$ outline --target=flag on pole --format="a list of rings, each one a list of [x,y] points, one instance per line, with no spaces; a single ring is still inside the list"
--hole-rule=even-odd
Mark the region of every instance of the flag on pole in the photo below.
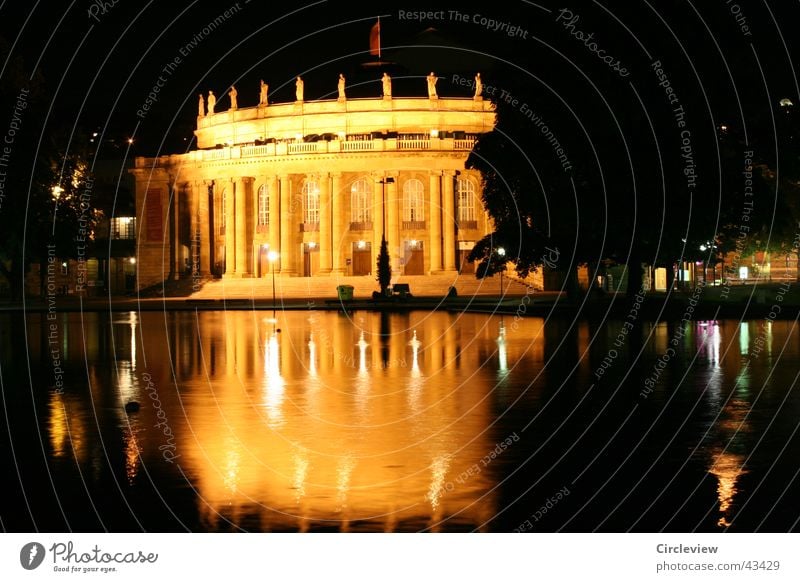
[[[371,30],[370,35],[370,55],[376,56],[380,59],[381,55],[380,38],[380,20],[378,17],[378,20]]]

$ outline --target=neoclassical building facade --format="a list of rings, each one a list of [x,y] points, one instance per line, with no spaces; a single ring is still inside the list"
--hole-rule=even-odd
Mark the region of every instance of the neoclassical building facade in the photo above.
[[[140,289],[171,278],[244,278],[272,276],[340,277],[372,275],[381,241],[385,235],[395,275],[422,275],[472,269],[464,260],[475,242],[491,230],[481,202],[481,175],[464,167],[477,136],[495,128],[494,104],[481,98],[391,97],[348,99],[341,96],[335,100],[266,104],[265,98],[259,106],[205,113],[201,104],[195,133],[198,149],[187,153],[135,160],[137,233],[137,285]]]

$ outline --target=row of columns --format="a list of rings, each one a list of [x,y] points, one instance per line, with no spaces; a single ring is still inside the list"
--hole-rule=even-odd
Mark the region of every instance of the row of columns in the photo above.
[[[190,259],[192,272],[205,277],[211,273],[219,229],[212,227],[223,218],[215,215],[215,205],[210,202],[225,193],[225,207],[219,209],[225,216],[225,267],[223,277],[253,277],[255,255],[253,244],[258,212],[258,199],[253,176],[201,181],[173,189],[170,219],[171,259],[175,277],[184,270],[180,253],[180,213],[174,210],[187,203],[190,216]],[[429,211],[426,217],[427,237],[426,251],[430,272],[451,271],[456,269],[454,183],[455,171],[431,171],[429,178]],[[269,211],[268,246],[279,253],[278,268],[281,275],[296,275],[300,247],[296,236],[303,218],[303,201],[298,194],[293,202],[290,175],[266,175],[264,182],[268,191]],[[319,183],[319,274],[345,273],[346,267],[339,247],[349,224],[349,217],[345,216],[344,197],[351,193],[342,189],[342,173],[307,174]],[[385,233],[392,260],[392,266],[396,273],[403,253],[400,211],[402,200],[398,193],[398,172],[372,173],[372,195],[373,259],[377,258],[382,237]],[[181,201],[184,191],[190,200]]]

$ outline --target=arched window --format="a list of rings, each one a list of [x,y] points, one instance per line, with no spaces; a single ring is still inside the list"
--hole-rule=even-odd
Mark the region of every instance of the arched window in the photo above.
[[[318,182],[314,180],[306,180],[303,187],[302,191],[304,206],[304,222],[310,224],[319,223],[320,213],[320,200],[319,193],[320,191]]]
[[[403,189],[403,221],[408,222],[420,222],[424,221],[424,188],[422,182],[417,179],[410,179],[405,182]]]
[[[459,179],[457,183],[457,214],[459,224],[472,223],[476,222],[475,199],[475,187],[472,182],[466,179]]]
[[[362,178],[353,182],[351,188],[351,222],[356,223],[363,224],[371,222],[370,199],[367,181]]]
[[[266,185],[261,185],[258,190],[258,226],[267,226],[269,223],[269,194]]]

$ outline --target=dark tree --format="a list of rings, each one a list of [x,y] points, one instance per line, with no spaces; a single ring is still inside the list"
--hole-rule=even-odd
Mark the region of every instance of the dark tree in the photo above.
[[[381,244],[377,260],[377,275],[376,279],[379,284],[382,296],[385,296],[391,281],[392,272],[391,271],[390,258],[386,241],[384,237],[382,237]]]

